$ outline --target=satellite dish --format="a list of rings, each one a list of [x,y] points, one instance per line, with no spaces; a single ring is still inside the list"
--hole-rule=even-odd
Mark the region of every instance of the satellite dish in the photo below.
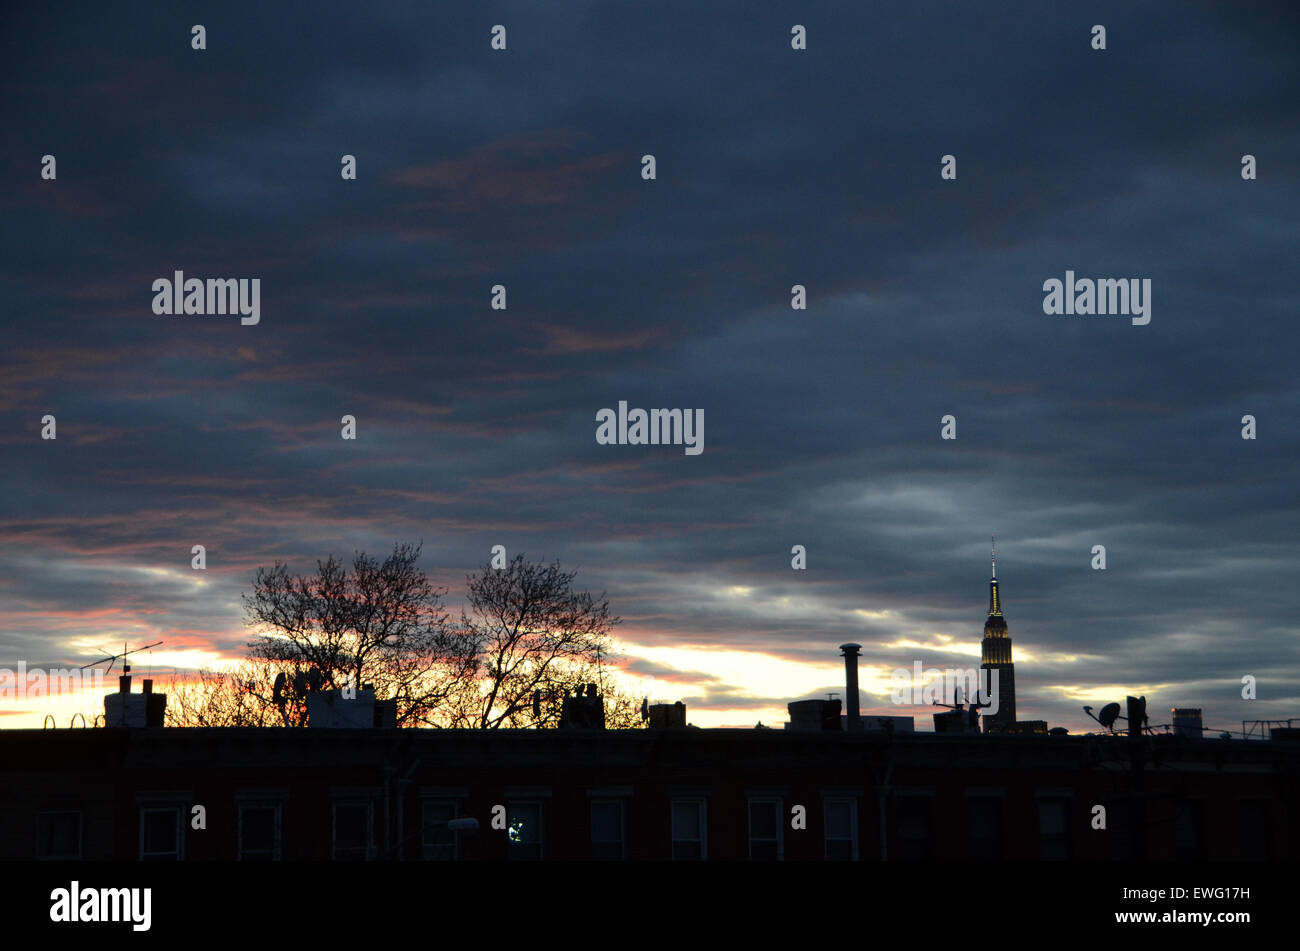
[[[1119,703],[1111,703],[1103,707],[1098,717],[1098,722],[1110,730],[1119,715],[1121,707]]]

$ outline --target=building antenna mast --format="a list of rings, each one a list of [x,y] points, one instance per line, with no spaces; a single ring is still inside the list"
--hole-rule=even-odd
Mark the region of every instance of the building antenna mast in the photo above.
[[[162,640],[154,643],[135,648],[130,650],[126,650],[126,645],[124,641],[124,651],[120,654],[107,656],[89,664],[83,665],[79,669],[86,669],[97,665],[105,661],[109,661],[109,666],[105,669],[105,673],[111,671],[114,663],[118,658],[124,658],[124,674],[129,674],[130,670],[130,665],[125,659],[128,655],[147,650],[165,643]]]

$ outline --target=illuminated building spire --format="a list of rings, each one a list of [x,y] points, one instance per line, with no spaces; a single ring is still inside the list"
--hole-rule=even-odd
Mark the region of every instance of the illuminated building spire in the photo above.
[[[982,659],[981,668],[988,670],[996,670],[998,677],[999,708],[996,714],[986,715],[984,719],[985,732],[995,733],[1004,732],[1013,727],[1016,721],[1014,667],[1012,655],[1012,643],[1006,621],[1002,614],[998,581],[996,573],[996,537],[991,535],[991,566],[989,611],[984,627],[981,649]]]
[[[996,573],[996,556],[995,537],[991,535],[991,560],[992,570],[990,582],[990,598],[989,617],[1001,617],[1000,601]]]

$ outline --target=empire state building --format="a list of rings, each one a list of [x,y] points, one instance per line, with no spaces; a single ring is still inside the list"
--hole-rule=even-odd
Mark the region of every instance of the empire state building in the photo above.
[[[984,626],[981,669],[991,671],[987,674],[989,689],[993,689],[993,671],[997,671],[996,692],[998,703],[997,712],[983,718],[986,733],[1000,733],[1009,732],[1015,727],[1016,721],[1014,666],[1012,658],[1012,643],[1006,622],[1003,616],[996,571],[996,550],[994,545],[991,552],[992,572],[990,582],[990,601],[988,617]]]

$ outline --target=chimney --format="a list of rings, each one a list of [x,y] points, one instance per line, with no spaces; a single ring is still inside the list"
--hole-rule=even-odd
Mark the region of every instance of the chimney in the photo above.
[[[650,729],[683,729],[687,727],[685,705],[679,701],[671,705],[665,703],[661,704],[647,705],[648,725]]]
[[[1146,700],[1145,696],[1138,698],[1129,695],[1126,699],[1127,705],[1128,735],[1135,738],[1141,737],[1147,719],[1146,712]]]
[[[1202,712],[1200,708],[1173,708],[1172,712],[1173,722],[1173,731],[1176,736],[1185,736],[1199,739],[1203,738],[1204,733],[1203,729]]]
[[[845,697],[846,711],[846,728],[848,732],[858,732],[861,728],[859,705],[858,672],[858,663],[857,659],[860,654],[861,645],[854,643],[848,643],[840,645],[845,665],[846,691]]]
[[[162,728],[165,724],[165,715],[167,698],[165,693],[155,693],[153,680],[149,678],[142,679],[142,694],[131,694],[131,675],[124,674],[119,677],[119,692],[105,695],[104,700],[104,723],[106,727],[149,728]]]

